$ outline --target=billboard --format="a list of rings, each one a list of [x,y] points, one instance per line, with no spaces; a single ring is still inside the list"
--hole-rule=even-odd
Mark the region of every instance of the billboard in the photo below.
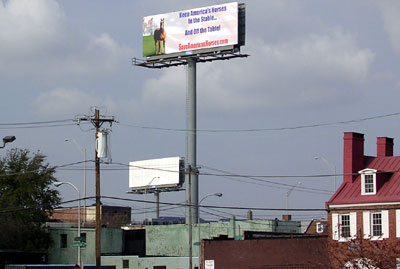
[[[238,2],[217,5],[163,14],[149,16],[143,17],[143,57],[156,57],[161,55],[176,54],[185,54],[185,52],[190,52],[199,50],[225,46],[232,46],[238,44]]]
[[[178,157],[171,157],[167,158],[155,159],[129,162],[129,188],[133,190],[147,190],[168,188],[180,186],[184,180],[184,170],[185,166],[184,162],[184,158]]]

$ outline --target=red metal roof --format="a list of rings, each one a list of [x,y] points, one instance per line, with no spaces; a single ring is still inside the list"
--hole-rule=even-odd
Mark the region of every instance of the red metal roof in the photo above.
[[[391,176],[389,178],[379,189],[375,195],[361,195],[361,174],[351,183],[343,183],[327,203],[327,205],[348,204],[371,203],[396,202],[400,202],[400,156],[390,157],[365,157],[365,165],[364,169],[368,168],[378,170],[378,173],[385,172],[389,172]]]

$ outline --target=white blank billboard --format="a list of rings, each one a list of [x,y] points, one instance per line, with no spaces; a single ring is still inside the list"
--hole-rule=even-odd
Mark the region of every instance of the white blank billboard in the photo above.
[[[155,188],[159,189],[179,186],[183,183],[184,175],[184,159],[180,157],[171,157],[167,158],[155,159],[129,162],[129,188],[135,190],[150,190]]]

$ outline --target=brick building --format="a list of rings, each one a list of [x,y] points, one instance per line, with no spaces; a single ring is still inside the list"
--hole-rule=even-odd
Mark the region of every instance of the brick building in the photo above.
[[[364,153],[364,135],[359,133],[347,132],[344,135],[343,180],[342,184],[326,204],[330,231],[329,233],[331,240],[338,242],[348,242],[353,239],[360,238],[373,241],[394,240],[398,240],[400,236],[400,156],[393,156],[393,139],[386,137],[377,137],[377,152],[376,156],[366,156]]]
[[[329,268],[329,258],[327,249],[327,245],[328,240],[327,236],[320,235],[269,233],[245,232],[244,236],[245,240],[235,240],[224,238],[209,239],[202,241],[202,269],[206,263],[215,266],[210,268],[233,268],[237,269],[246,268],[258,269],[277,268],[284,268],[303,269],[307,268],[322,269]]]
[[[115,206],[101,205],[101,227],[119,228],[122,226],[127,225],[131,223],[131,208],[129,207]],[[49,218],[54,222],[73,223],[77,223],[78,212],[77,208],[60,208],[54,210],[53,215]],[[81,225],[85,227],[95,227],[95,214],[96,210],[95,206],[87,206],[85,211],[83,207],[80,208],[81,220]]]

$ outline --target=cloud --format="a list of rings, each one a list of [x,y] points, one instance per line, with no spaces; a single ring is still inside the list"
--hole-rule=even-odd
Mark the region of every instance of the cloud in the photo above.
[[[9,0],[4,3],[0,0],[0,74],[5,77],[43,78],[47,80],[64,78],[88,76],[102,76],[112,74],[119,71],[122,66],[126,66],[129,58],[134,54],[131,48],[119,43],[106,32],[95,34],[78,29],[68,29],[68,18],[64,13],[60,5],[54,0]]]
[[[0,1],[0,53],[1,57],[26,57],[41,50],[45,49],[58,39],[61,25],[64,15],[58,3],[52,0],[9,0],[4,3]]]
[[[149,104],[160,106],[168,107],[174,105],[178,102],[180,103],[184,102],[185,98],[186,90],[186,67],[181,66],[177,68],[169,68],[165,70],[159,78],[150,79],[146,81],[144,87],[144,91],[142,101],[144,105]]]
[[[249,38],[245,50],[251,56],[243,59],[202,64],[198,64],[198,72],[197,79],[199,102],[208,110],[230,113],[256,109],[266,109],[280,107],[306,106],[313,103],[319,103],[333,100],[349,94],[359,88],[354,86],[364,82],[367,78],[370,67],[374,59],[374,54],[368,49],[359,48],[355,39],[351,34],[338,29],[334,29],[324,34],[309,34],[300,38],[270,44],[261,39]],[[166,102],[171,105],[174,101],[184,99],[185,85],[185,74],[177,71],[166,70],[158,79],[149,80],[145,85],[144,92],[145,100],[154,102],[161,103]]]
[[[388,33],[392,46],[394,50],[397,54],[400,54],[400,27],[399,29],[400,21],[400,2],[395,0],[387,1],[380,1],[376,2],[378,5],[382,13],[385,31]]]
[[[56,61],[50,63],[50,66],[58,65],[59,67],[56,73],[60,73],[77,76],[109,75],[118,71],[122,66],[126,66],[127,60],[133,55],[133,51],[129,47],[119,44],[107,33],[102,33],[99,35],[91,35],[88,39],[81,41],[83,42],[78,45],[82,47],[77,49],[76,45],[71,48],[66,49],[67,55],[57,55]]]
[[[100,107],[106,107],[111,110],[115,109],[117,106],[111,98],[107,97],[101,98],[97,95],[93,93],[88,93],[74,89],[58,88],[50,91],[41,93],[33,102],[33,109],[34,113],[40,116],[53,118],[60,117],[71,117],[77,114],[81,114],[87,111],[91,107],[95,106]]]

